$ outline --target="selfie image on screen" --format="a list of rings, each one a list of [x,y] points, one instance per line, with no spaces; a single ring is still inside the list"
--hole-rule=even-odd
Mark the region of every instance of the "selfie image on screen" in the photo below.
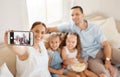
[[[28,32],[14,32],[14,44],[19,45],[29,45],[30,43],[30,33]]]

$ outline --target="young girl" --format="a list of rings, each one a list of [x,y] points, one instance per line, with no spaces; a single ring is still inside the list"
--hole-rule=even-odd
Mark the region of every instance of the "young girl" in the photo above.
[[[80,40],[79,36],[75,33],[67,33],[65,37],[65,42],[64,40],[65,45],[62,50],[62,54],[63,64],[66,65],[66,69],[70,71],[72,71],[71,66],[73,64],[77,63],[79,61],[81,64],[82,62],[86,64],[86,62],[80,57],[81,49]],[[84,71],[79,73],[75,72],[73,73],[75,74],[68,73],[69,75],[69,77],[99,77],[97,75],[90,71],[86,69]],[[87,68],[87,65],[86,66]]]
[[[50,35],[49,40],[49,46],[48,50],[49,58],[49,70],[51,73],[52,77],[68,77],[64,75],[63,75],[65,71],[63,67],[62,66],[62,59],[60,55],[60,51],[59,47],[61,42],[61,38],[60,37],[57,33],[54,33]]]
[[[9,31],[6,32],[5,35],[4,39],[7,46],[12,49],[13,53],[14,51],[16,55],[17,55],[16,64],[16,70],[17,72],[16,77],[51,77],[51,76],[48,69],[48,56],[47,51],[42,40],[44,35],[46,31],[46,27],[44,23],[40,22],[35,22],[32,26],[31,30],[30,31],[34,32],[34,45],[32,46],[18,46],[8,45],[7,40],[7,38],[8,40],[7,35]]]
[[[20,39],[19,35],[17,35],[14,40],[14,42],[16,45],[20,45]]]

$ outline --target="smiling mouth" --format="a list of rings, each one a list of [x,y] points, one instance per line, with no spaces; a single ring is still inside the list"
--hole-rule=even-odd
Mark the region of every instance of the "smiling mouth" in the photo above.
[[[57,47],[52,47],[55,49]]]
[[[53,47],[53,49],[56,49],[58,47]]]
[[[41,38],[36,38],[37,40],[41,40]]]

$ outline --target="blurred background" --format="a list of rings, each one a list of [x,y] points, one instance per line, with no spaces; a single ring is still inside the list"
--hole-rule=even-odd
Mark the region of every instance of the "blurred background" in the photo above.
[[[45,23],[48,26],[55,26],[63,22],[70,21],[70,8],[73,6],[78,5],[82,6],[85,14],[87,16],[94,14],[100,14],[104,16],[113,17],[116,21],[116,23],[120,23],[120,4],[119,6],[120,0],[0,0],[0,43],[3,43],[4,30],[5,31],[9,29],[20,30],[29,30],[33,22],[37,21],[41,21]],[[120,29],[120,25],[116,27]]]

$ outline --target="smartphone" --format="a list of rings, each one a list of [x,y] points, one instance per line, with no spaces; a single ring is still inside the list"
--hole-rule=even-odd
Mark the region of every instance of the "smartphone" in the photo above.
[[[14,45],[25,46],[32,46],[34,44],[33,33],[34,32],[26,31],[11,31],[13,32],[9,32],[8,35],[8,44]]]

